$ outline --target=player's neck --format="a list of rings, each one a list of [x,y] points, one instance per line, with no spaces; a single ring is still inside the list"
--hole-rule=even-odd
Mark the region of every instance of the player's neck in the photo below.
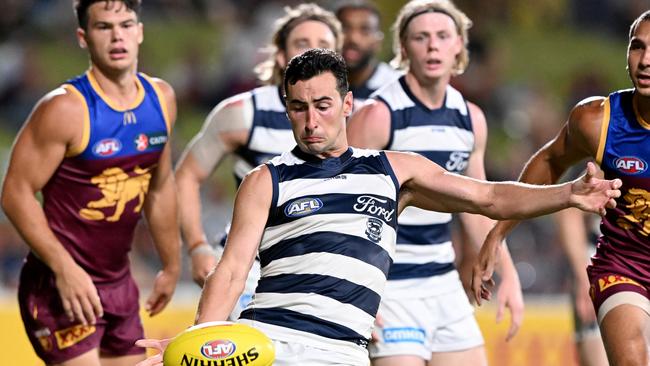
[[[641,118],[645,121],[650,121],[650,96],[644,96],[637,92],[634,96],[636,104],[637,112]]]
[[[444,100],[447,86],[450,81],[446,78],[441,78],[426,80],[419,80],[412,72],[408,72],[405,76],[406,82],[414,96],[422,103],[429,108],[432,109],[440,108]]]
[[[374,72],[376,68],[378,63],[376,59],[372,59],[371,61],[367,63],[364,67],[356,70],[352,70],[349,72],[348,79],[350,86],[357,87],[361,86],[371,77]]]
[[[125,108],[131,105],[138,93],[139,84],[136,81],[135,70],[127,72],[123,72],[118,74],[109,74],[102,71],[93,65],[90,69],[90,72],[95,79],[102,92],[109,98]]]

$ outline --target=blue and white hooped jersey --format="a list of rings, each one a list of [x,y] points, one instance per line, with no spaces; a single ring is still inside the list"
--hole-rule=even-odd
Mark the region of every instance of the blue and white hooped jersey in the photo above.
[[[350,87],[350,91],[352,91],[355,102],[362,102],[368,99],[371,95],[374,92],[385,85],[398,78],[398,77],[404,73],[393,68],[385,62],[380,62],[376,67],[373,73],[363,85],[359,87]]]
[[[286,109],[280,87],[273,85],[257,87],[250,92],[254,110],[253,119],[248,141],[246,145],[235,152],[236,160],[233,169],[238,186],[246,174],[255,167],[268,161],[272,158],[292,149],[296,145],[290,122],[286,114]]]
[[[261,276],[252,302],[241,315],[240,321],[255,326],[274,339],[299,343],[309,342],[313,346],[343,352],[365,348],[369,339],[394,253],[396,239],[398,183],[384,152],[350,148],[338,158],[320,159],[296,149],[271,160],[268,164],[273,180],[273,201],[259,250]]]
[[[409,151],[421,154],[450,172],[463,173],[467,166],[469,157],[474,147],[474,136],[467,104],[460,92],[448,85],[445,100],[441,108],[432,110],[421,103],[411,92],[403,76],[374,93],[373,97],[385,103],[391,111],[391,132],[387,150]],[[455,254],[451,240],[450,225],[452,214],[428,211],[413,207],[407,207],[399,217],[399,223],[396,256],[395,262],[391,268],[386,296],[396,298],[420,296],[434,292],[443,293],[450,287],[449,276],[456,275],[454,266]],[[448,273],[449,277],[438,277]],[[422,290],[416,290],[415,285]]]

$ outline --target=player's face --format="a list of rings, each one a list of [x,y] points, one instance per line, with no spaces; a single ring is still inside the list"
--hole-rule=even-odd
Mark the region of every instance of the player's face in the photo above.
[[[343,56],[348,66],[352,70],[364,69],[376,55],[379,50],[383,36],[379,29],[379,20],[376,15],[369,11],[364,9],[359,9],[349,8],[341,12],[339,20],[341,21],[344,33]]]
[[[638,93],[646,97],[650,97],[650,21],[644,21],[639,23],[634,34],[629,43],[628,48],[628,71],[631,79]]]
[[[291,122],[295,139],[301,150],[324,158],[347,149],[347,141],[345,128],[346,118],[352,110],[352,96],[349,91],[343,99],[336,88],[336,79],[330,71],[304,81],[299,81],[292,85],[288,84],[287,97],[287,114]]]
[[[87,30],[79,28],[77,32],[78,40],[81,46],[88,49],[93,64],[105,71],[120,72],[134,70],[137,63],[139,46],[143,39],[143,26],[138,21],[136,13],[130,10],[121,1],[111,2],[102,1],[92,4],[88,9],[88,23]]]
[[[278,63],[284,68],[293,57],[301,54],[309,49],[320,48],[335,50],[336,44],[336,39],[334,34],[328,26],[322,22],[314,20],[307,20],[295,26],[289,34],[286,41],[286,51],[278,53]]]
[[[402,43],[402,53],[409,61],[409,72],[413,73],[418,80],[435,79],[450,77],[458,55],[461,51],[463,46],[462,38],[458,33],[453,19],[446,14],[433,12],[421,14],[412,19],[407,27],[405,39]]]

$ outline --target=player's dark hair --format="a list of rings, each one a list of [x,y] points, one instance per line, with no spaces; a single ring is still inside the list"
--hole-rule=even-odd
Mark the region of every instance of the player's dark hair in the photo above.
[[[349,90],[347,66],[342,56],[334,51],[323,49],[311,49],[291,59],[285,71],[284,82],[285,93],[288,89],[288,85],[294,85],[299,81],[304,81],[327,72],[331,72],[336,79],[337,90],[343,99]]]
[[[100,2],[105,2],[106,9],[110,9],[114,6],[126,6],[127,9],[135,12],[139,19],[141,7],[141,0],[74,0],[73,4],[75,13],[77,18],[79,27],[87,31],[88,23],[88,8],[95,3]],[[115,4],[120,3],[122,4]]]

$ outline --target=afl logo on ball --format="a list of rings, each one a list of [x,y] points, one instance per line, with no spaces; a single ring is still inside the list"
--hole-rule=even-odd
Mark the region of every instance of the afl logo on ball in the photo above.
[[[236,345],[232,341],[228,340],[213,340],[215,341],[206,342],[201,348],[201,354],[207,358],[212,359],[220,359],[228,357],[235,353],[236,349]]]

